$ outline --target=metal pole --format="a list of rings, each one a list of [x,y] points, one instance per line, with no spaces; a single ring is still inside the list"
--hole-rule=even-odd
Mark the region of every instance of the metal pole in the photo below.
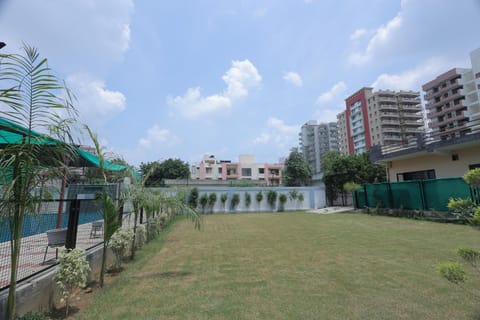
[[[73,249],[76,247],[76,243],[78,227],[81,200],[75,199],[76,200],[71,200],[69,215],[68,227],[66,241],[66,248],[69,249]]]

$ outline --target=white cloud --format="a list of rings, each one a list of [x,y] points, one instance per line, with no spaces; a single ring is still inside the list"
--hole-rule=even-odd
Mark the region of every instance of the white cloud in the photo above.
[[[95,126],[99,125],[104,121],[113,116],[125,110],[126,106],[126,99],[123,93],[107,89],[105,84],[103,81],[86,74],[73,74],[67,77],[66,82],[69,87],[75,94],[77,101],[75,104],[80,113],[80,115],[84,121]]]
[[[298,73],[294,72],[288,72],[284,74],[283,79],[288,83],[290,83],[294,85],[295,86],[300,87],[304,84],[303,83],[301,76]]]
[[[298,144],[298,134],[300,130],[300,125],[289,125],[285,124],[283,120],[276,118],[272,117],[267,120],[266,125],[262,133],[258,137],[254,139],[253,143],[257,145],[267,145],[275,147],[284,153],[287,153],[290,148]]]
[[[148,129],[147,136],[142,138],[138,142],[139,146],[143,148],[149,149],[154,147],[165,146],[171,146],[179,143],[179,138],[173,134],[170,130],[163,128],[157,125],[155,125]]]
[[[440,57],[434,57],[420,64],[413,68],[397,74],[390,74],[384,73],[378,76],[372,85],[377,90],[381,89],[402,90],[408,90],[421,91],[421,85],[422,85],[442,73],[454,67],[448,59]]]
[[[231,108],[236,100],[248,96],[249,89],[260,85],[262,78],[253,64],[247,59],[242,61],[232,61],[232,67],[221,77],[227,85],[227,87],[222,94],[215,94],[205,97],[202,96],[200,87],[189,88],[183,96],[171,97],[167,98],[167,104],[179,111],[182,116],[193,118],[206,114],[216,112],[225,111]]]
[[[222,78],[227,84],[227,90],[224,95],[232,99],[239,98],[248,95],[248,89],[259,85],[262,79],[260,75],[254,65],[248,60],[244,60],[242,61],[232,61],[232,66],[226,73]]]
[[[401,28],[403,23],[403,19],[401,13],[400,13],[384,25],[380,26],[375,32],[371,39],[370,39],[366,48],[363,52],[361,51],[354,52],[349,56],[349,60],[351,64],[359,65],[364,64],[370,61],[378,48],[382,47],[387,46],[391,43],[394,36],[395,32]],[[363,29],[359,29],[351,35],[351,39],[355,40],[359,39],[358,31]],[[360,35],[362,35],[366,32],[364,32]],[[356,39],[352,39],[353,36]]]
[[[2,10],[0,14],[0,29],[4,36],[2,40],[8,43],[9,52],[22,47],[22,41],[41,49],[41,54],[55,62],[55,68],[63,69],[67,73],[75,73],[87,70],[92,73],[106,72],[112,63],[121,61],[130,44],[130,22],[134,7],[134,0],[105,0],[71,1],[58,0],[40,1],[18,0],[2,3]]]
[[[341,82],[337,82],[335,85],[334,84],[330,90],[323,93],[317,98],[316,103],[317,104],[324,104],[343,98],[343,95],[346,89],[346,85],[343,81],[339,81]]]
[[[354,32],[351,36],[351,47],[348,53],[348,60],[350,64],[359,66],[369,63],[378,67],[383,63],[387,63],[388,67],[404,65],[413,60],[420,61],[425,60],[440,53],[458,59],[473,49],[475,45],[464,39],[477,39],[480,26],[480,19],[478,19],[479,6],[472,3],[476,1],[443,1],[440,6],[438,0],[406,1],[402,0],[400,4],[400,9],[381,25],[373,29],[367,29],[361,38],[357,38],[362,33]],[[455,21],[455,23],[445,23],[445,21]]]
[[[366,29],[362,28],[358,29],[356,29],[350,36],[350,40],[352,40],[354,41],[359,39],[366,35],[367,31]]]

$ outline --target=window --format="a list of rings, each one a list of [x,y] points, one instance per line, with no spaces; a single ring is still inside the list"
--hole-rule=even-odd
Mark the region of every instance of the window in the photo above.
[[[220,168],[222,167],[218,168],[218,173],[221,174],[222,174],[222,168]]]
[[[264,168],[259,168],[258,170],[259,174],[264,174]]]
[[[242,176],[249,177],[252,175],[252,169],[250,168],[242,168]]]
[[[452,161],[458,161],[459,159],[459,155],[457,154],[452,154],[451,157]]]
[[[397,181],[419,180],[431,179],[435,179],[435,172],[434,168],[429,170],[418,171],[399,173],[397,175]]]
[[[212,168],[208,168],[207,166],[206,170],[206,174],[212,174]]]

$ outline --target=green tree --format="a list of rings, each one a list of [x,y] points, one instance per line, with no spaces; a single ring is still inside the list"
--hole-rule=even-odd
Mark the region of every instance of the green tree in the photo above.
[[[164,179],[187,179],[190,174],[189,166],[188,163],[181,161],[183,160],[170,158],[162,162],[157,161],[153,162],[141,163],[140,165],[140,169],[143,174],[147,172],[151,172],[145,184],[147,187],[156,186],[164,186]]]
[[[37,50],[30,46],[24,45],[22,54],[0,54],[0,112],[2,116],[27,129],[27,133],[21,131],[19,143],[11,144],[0,151],[0,172],[2,184],[1,204],[0,213],[8,222],[11,236],[10,243],[11,256],[10,281],[7,308],[8,319],[13,320],[15,316],[15,297],[17,273],[24,216],[28,213],[34,213],[37,205],[41,200],[36,194],[34,190],[41,185],[39,171],[46,166],[61,168],[66,158],[75,158],[74,150],[67,144],[71,142],[70,127],[75,122],[76,112],[72,102],[72,96],[61,80],[57,78],[47,64],[47,59],[41,58]],[[38,130],[42,132],[51,132],[58,140],[46,150],[44,142],[50,139],[33,131]]]
[[[245,192],[245,199],[244,197],[245,204],[246,209],[247,207],[247,211],[250,207],[251,203],[251,194],[247,192],[246,194]]]
[[[290,153],[289,157],[285,161],[285,168],[283,174],[283,181],[286,186],[302,186],[309,185],[311,180],[312,172],[310,166],[301,153],[295,150]]]
[[[384,166],[371,163],[368,153],[366,153],[355,155],[343,155],[337,151],[329,151],[321,158],[321,166],[323,174],[322,180],[326,187],[326,191],[327,201],[331,204],[341,195],[343,204],[345,204],[347,192],[344,188],[345,183],[352,183],[361,184],[378,182],[382,182],[386,180],[385,170]]]

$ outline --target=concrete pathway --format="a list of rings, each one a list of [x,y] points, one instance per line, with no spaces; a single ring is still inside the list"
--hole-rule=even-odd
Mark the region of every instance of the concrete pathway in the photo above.
[[[310,212],[320,214],[330,214],[339,213],[352,212],[356,210],[352,207],[348,206],[343,207],[337,206],[333,206],[335,207],[329,207],[312,210],[308,210],[308,212]]]

